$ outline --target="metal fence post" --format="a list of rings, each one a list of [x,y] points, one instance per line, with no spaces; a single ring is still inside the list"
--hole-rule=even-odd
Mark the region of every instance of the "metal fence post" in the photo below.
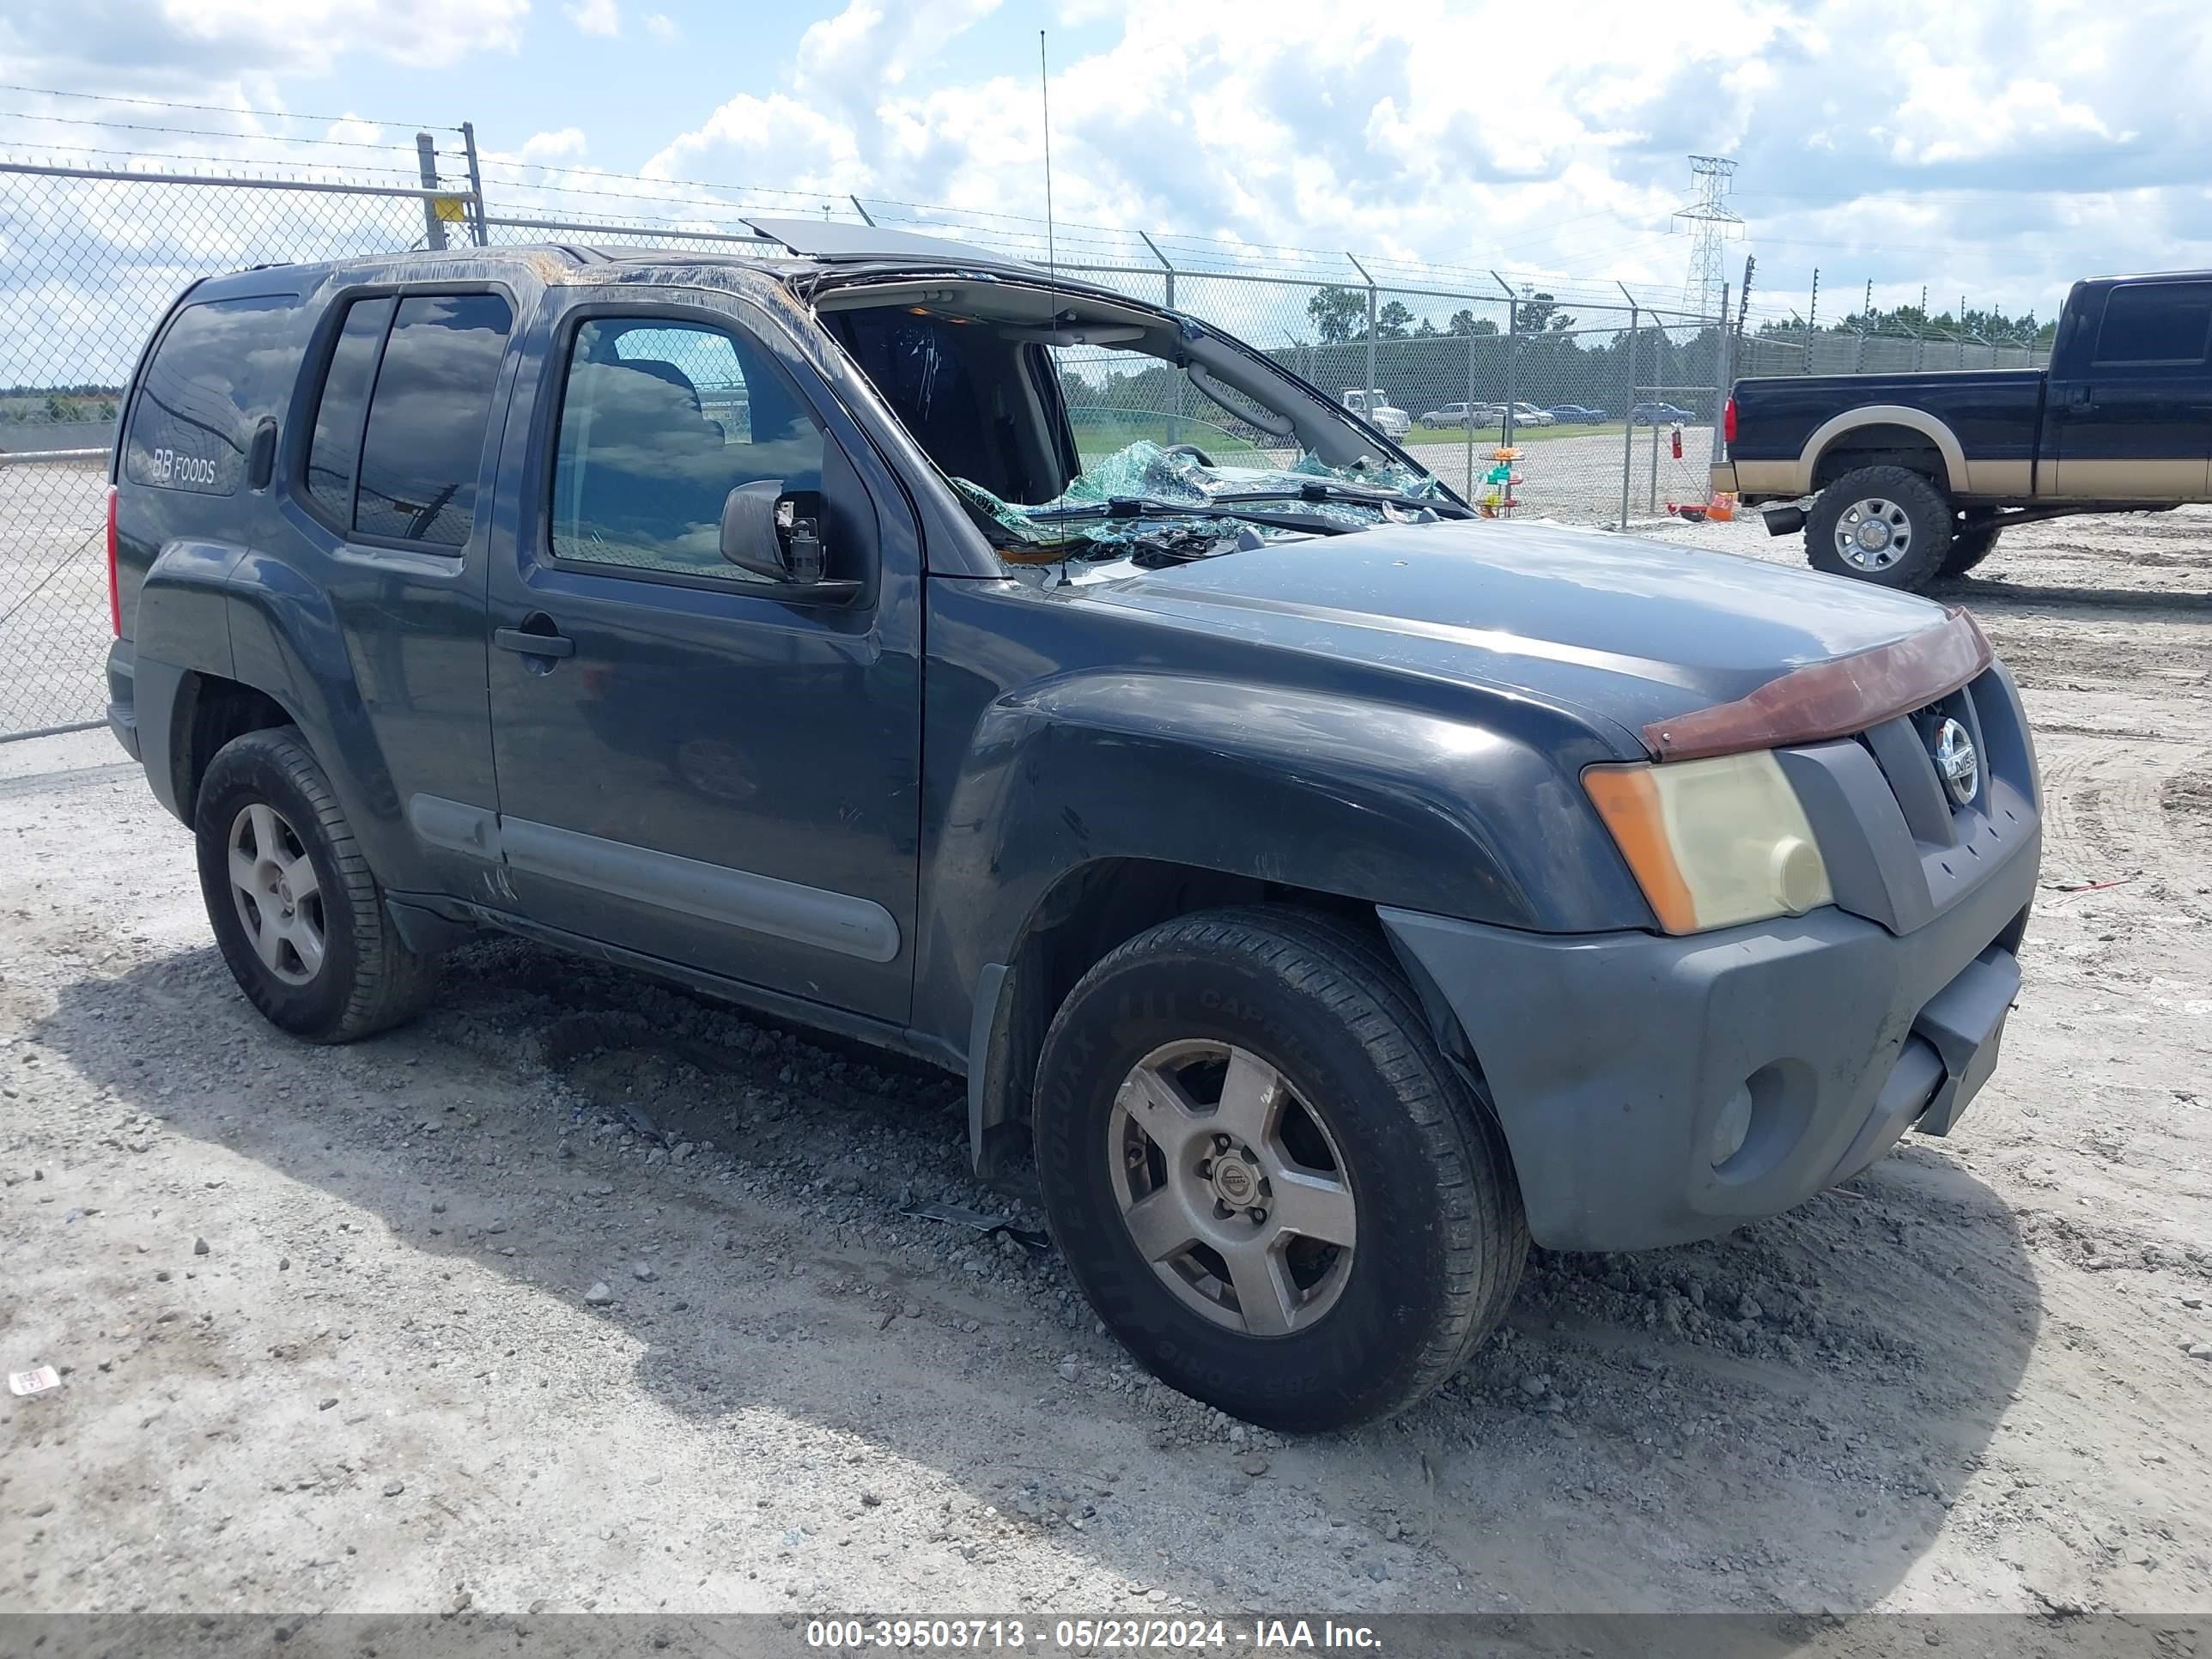
[[[421,182],[426,191],[434,191],[438,185],[435,150],[432,134],[426,131],[416,134],[416,145]],[[429,249],[443,251],[447,246],[445,228],[434,196],[426,194],[422,199],[426,245]]]
[[[1620,507],[1618,528],[1624,532],[1629,525],[1631,478],[1632,471],[1634,413],[1637,389],[1637,360],[1639,343],[1640,313],[1637,303],[1622,286],[1623,296],[1630,300],[1630,324],[1627,337],[1626,398],[1628,404],[1624,412],[1624,443],[1620,495]]]
[[[1504,293],[1508,306],[1504,401],[1501,423],[1501,447],[1509,448],[1513,446],[1516,428],[1514,406],[1516,394],[1516,372],[1519,350],[1517,331],[1517,301],[1510,285],[1494,270],[1489,273]]]
[[[464,122],[461,125],[471,199],[471,216],[476,243],[480,247],[488,246],[488,234],[485,219],[488,210],[484,202],[478,155],[472,123]]]
[[[1347,252],[1345,256],[1366,285],[1365,370],[1366,385],[1362,396],[1363,412],[1371,422],[1375,418],[1373,398],[1376,378],[1376,339],[1378,323],[1377,290],[1372,279],[1355,257]]]
[[[1516,431],[1516,400],[1517,393],[1517,371],[1520,343],[1517,328],[1517,301],[1508,300],[1504,403],[1501,427],[1501,446],[1509,448],[1513,447]]]
[[[1724,459],[1724,413],[1732,388],[1734,331],[1729,324],[1729,287],[1723,283],[1717,345],[1717,393],[1711,428],[1711,461],[1717,465]],[[1811,336],[1808,334],[1808,356],[1809,361]]]
[[[1474,406],[1477,380],[1476,346],[1478,337],[1470,326],[1468,339],[1467,383],[1467,404],[1465,412],[1465,459],[1468,495],[1471,502],[1474,496]]]
[[[1176,271],[1148,234],[1140,229],[1137,233],[1164,270],[1164,305],[1172,311],[1176,304]],[[1182,427],[1186,416],[1186,377],[1176,375],[1174,381],[1174,405],[1170,419],[1171,441],[1182,442]]]
[[[1656,515],[1661,440],[1656,410],[1650,424],[1652,439],[1649,470],[1647,514]]]

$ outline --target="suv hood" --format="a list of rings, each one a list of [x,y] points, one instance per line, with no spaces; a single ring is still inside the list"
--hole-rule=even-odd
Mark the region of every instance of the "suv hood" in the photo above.
[[[1088,598],[1217,635],[1537,699],[1617,724],[1622,753],[1644,752],[1637,733],[1645,725],[1743,697],[1788,671],[1880,647],[1942,623],[1946,612],[1929,601],[1745,556],[1540,524],[1481,520],[1380,526],[1354,534],[1278,543],[1085,589]]]

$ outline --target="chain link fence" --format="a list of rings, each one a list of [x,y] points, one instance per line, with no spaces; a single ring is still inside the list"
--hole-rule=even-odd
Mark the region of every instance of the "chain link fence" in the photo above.
[[[105,560],[105,495],[109,459],[125,389],[151,329],[180,291],[197,278],[259,264],[338,258],[421,246],[427,237],[423,189],[293,180],[256,183],[8,165],[0,167],[0,738],[69,727],[101,719],[106,702],[104,658],[110,634]]]
[[[741,222],[753,210],[792,214],[799,197],[555,170],[480,155],[466,127],[286,177],[212,177],[0,161],[0,738],[98,720],[105,702],[104,483],[123,392],[149,331],[176,295],[197,278],[261,264],[307,262],[459,242],[615,244],[725,252],[771,248]],[[2039,351],[1960,340],[1840,335],[1767,322],[1733,342],[1720,320],[1685,317],[1583,280],[1553,294],[1496,276],[1296,249],[1255,250],[1197,239],[1064,226],[1056,241],[1036,222],[1006,216],[804,198],[817,214],[957,236],[1065,270],[1218,325],[1382,428],[1457,491],[1494,511],[1589,525],[1635,526],[1677,501],[1702,501],[1727,375],[2033,366]],[[1139,439],[1195,445],[1218,462],[1287,460],[1279,441],[1210,403],[1170,368],[1107,350],[1056,354],[1079,453],[1091,463]]]
[[[2048,367],[2049,345],[1989,341],[1933,327],[1919,329],[1893,324],[1865,331],[1814,330],[1801,323],[1765,321],[1740,342],[1738,377],[1805,374],[1888,374],[1960,370],[2038,369]]]

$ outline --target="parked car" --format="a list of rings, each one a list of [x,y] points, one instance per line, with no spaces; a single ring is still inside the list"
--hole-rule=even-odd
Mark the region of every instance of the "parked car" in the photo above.
[[[1419,416],[1419,424],[1430,428],[1457,427],[1465,428],[1498,423],[1498,405],[1454,402],[1425,412]]]
[[[441,952],[484,927],[583,952],[965,1075],[968,1149],[979,1179],[1034,1178],[1057,1244],[1101,1318],[1156,1375],[1229,1413],[1282,1430],[1318,1430],[1403,1408],[1448,1378],[1507,1310],[1528,1249],[1622,1251],[1709,1237],[1808,1200],[1869,1164],[1908,1127],[1947,1133],[1995,1066],[2039,864],[2039,787],[2021,699],[1969,616],[1875,590],[1632,538],[1489,520],[1249,346],[1160,307],[977,249],[876,228],[758,218],[777,259],[578,246],[470,249],[257,270],[195,283],[161,322],[134,375],[109,498],[110,725],[163,805],[191,827],[212,933],[242,994],[277,1028],[313,1042],[364,1038],[430,1003]],[[1210,469],[1190,449],[1139,440],[1081,470],[1039,317],[1145,371],[1180,365],[1187,388],[1298,453],[1296,470]]]
[[[1556,424],[1556,417],[1553,412],[1525,402],[1516,402],[1513,406],[1515,424],[1518,427],[1542,427]]]
[[[1551,411],[1558,422],[1563,424],[1595,424],[1603,422],[1607,418],[1607,411],[1602,409],[1571,404],[1556,404],[1551,406]]]
[[[1698,418],[1692,411],[1665,401],[1646,400],[1635,403],[1629,417],[1630,425],[1686,423],[1693,422]]]
[[[1814,498],[1809,506],[1767,513],[1766,526],[1776,535],[1804,531],[1808,562],[1820,570],[1911,591],[1972,569],[1991,553],[2004,526],[2079,514],[2151,510],[2212,500],[2212,271],[2087,280],[2073,285],[2059,316],[2048,370],[1968,371],[1882,375],[1797,376],[1737,381],[1723,416],[1728,459],[1713,469],[1714,488],[1734,490],[1747,504]]]
[[[1341,392],[1340,402],[1343,408],[1367,419],[1385,436],[1395,440],[1406,436],[1412,423],[1406,411],[1389,402],[1386,392],[1379,388],[1370,389],[1346,388]]]

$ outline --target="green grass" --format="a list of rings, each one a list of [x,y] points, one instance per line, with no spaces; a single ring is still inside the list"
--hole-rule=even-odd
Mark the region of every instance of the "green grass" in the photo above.
[[[1516,447],[1571,438],[1609,435],[1617,437],[1626,429],[1624,422],[1614,421],[1590,425],[1556,425],[1547,427],[1516,427],[1514,440]],[[1455,427],[1426,428],[1416,422],[1401,444],[1412,445],[1449,444],[1464,446],[1467,429]],[[1500,428],[1492,426],[1478,429],[1474,435],[1478,452],[1497,447],[1504,441]]]
[[[1087,459],[1111,454],[1136,442],[1148,441],[1166,447],[1179,443],[1191,443],[1217,459],[1230,453],[1250,456],[1260,453],[1250,441],[1200,421],[1164,416],[1155,418],[1121,416],[1111,420],[1085,419],[1084,410],[1071,410],[1078,448]]]

